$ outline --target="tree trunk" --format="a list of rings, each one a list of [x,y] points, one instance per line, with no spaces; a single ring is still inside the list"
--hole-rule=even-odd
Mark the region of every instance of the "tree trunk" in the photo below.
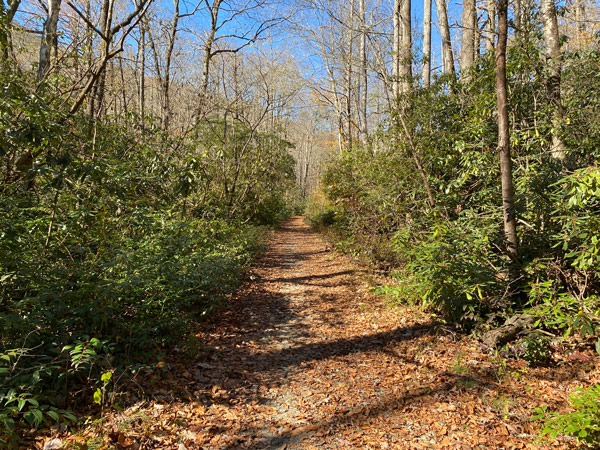
[[[114,4],[114,0],[104,0],[101,15],[101,31],[106,38],[107,39],[102,40],[102,57],[107,60],[105,67],[101,72],[97,88],[96,103],[97,111],[99,114],[102,108],[104,99],[106,82],[106,67],[108,63],[108,55],[110,51],[110,44],[112,40],[111,32]]]
[[[127,112],[128,112],[127,91],[124,70],[123,63],[123,59],[121,56],[119,59],[120,78],[121,84],[122,106],[120,113],[122,115],[126,118],[126,123],[128,123]]]
[[[400,77],[401,89],[403,93],[408,93],[411,87],[412,69],[412,47],[411,24],[411,0],[401,0],[400,21],[401,25],[400,42],[400,71],[399,75]]]
[[[38,70],[37,73],[37,80],[38,82],[42,81],[50,68],[51,60],[51,54],[54,42],[57,35],[57,28],[61,2],[61,0],[48,0],[48,14],[44,24],[42,37],[40,46]]]
[[[514,18],[515,32],[517,35],[520,34],[522,26],[523,5],[522,4],[523,0],[514,0],[514,14],[513,12]]]
[[[438,20],[442,42],[442,52],[444,73],[449,74],[455,74],[454,62],[451,38],[449,27],[445,0],[436,0],[436,5],[438,16]]]
[[[508,30],[508,0],[498,0],[498,41],[496,53],[496,79],[498,122],[498,148],[500,159],[503,211],[504,235],[507,253],[514,261],[518,255],[518,247],[516,223],[516,214],[514,200],[514,190],[512,178],[512,165],[510,147],[506,71],[506,53]]]
[[[398,97],[400,93],[400,17],[399,13],[400,7],[400,0],[394,0],[393,15],[393,50],[392,73],[392,93],[394,98],[394,102],[398,102]]]
[[[462,23],[461,54],[461,58],[460,62],[461,68],[461,78],[467,79],[469,78],[468,73],[474,62],[475,52],[475,33],[477,26],[476,5],[475,0],[463,0]]]
[[[170,102],[170,77],[171,73],[170,70],[175,43],[180,13],[179,12],[179,0],[173,0],[174,8],[173,18],[171,26],[171,31],[167,50],[162,88],[163,92],[162,112],[161,116],[162,120],[162,128],[166,131],[168,131],[170,124],[170,117],[171,113]]]
[[[487,15],[486,42],[486,53],[491,53],[495,46],[495,41],[496,25],[495,21],[496,13],[496,9],[495,0],[487,0]]]
[[[586,27],[586,16],[585,18],[586,10],[586,5],[585,0],[575,0],[575,10],[576,22],[578,38],[581,39],[585,37]],[[582,43],[580,41],[580,46]]]
[[[354,0],[350,1],[350,15],[347,30],[347,50],[346,73],[346,110],[347,132],[347,138],[348,148],[352,148],[353,138],[353,134],[352,129],[353,125],[352,118],[352,83],[353,73],[352,69],[354,61],[353,55],[354,27]]]
[[[0,64],[8,62],[9,57],[13,53],[11,32],[12,22],[20,4],[20,0],[8,1],[8,9],[5,9],[4,2],[0,0],[0,53],[3,58]]]
[[[424,28],[423,37],[422,80],[423,87],[430,87],[431,67],[431,12],[432,0],[424,0]]]
[[[206,97],[208,90],[210,70],[210,63],[213,55],[212,52],[214,42],[217,31],[219,13],[222,0],[215,0],[210,8],[211,20],[211,26],[204,49],[202,81],[201,92],[204,98]]]
[[[138,45],[139,70],[138,99],[138,109],[142,122],[142,127],[143,127],[145,111],[145,78],[146,66],[145,62],[146,48],[146,31],[144,25],[140,23],[140,35]]]
[[[565,158],[565,146],[558,134],[558,130],[561,124],[562,120],[561,87],[561,56],[558,25],[555,5],[553,0],[541,0],[541,13],[543,26],[543,30],[550,75],[546,83],[548,96],[553,105],[552,130],[551,156],[556,159],[561,160]]]
[[[367,56],[366,39],[367,35],[366,18],[366,11],[365,0],[359,0],[359,4],[361,25],[360,48],[361,68],[361,87],[360,85],[361,99],[360,111],[361,117],[361,139],[363,143],[366,143],[368,139],[367,104],[368,100],[368,84],[367,61]]]

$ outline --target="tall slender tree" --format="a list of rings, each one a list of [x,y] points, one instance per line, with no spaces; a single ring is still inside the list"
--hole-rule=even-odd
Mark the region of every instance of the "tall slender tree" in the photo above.
[[[424,0],[424,16],[423,39],[422,75],[422,83],[423,87],[430,87],[431,67],[431,23],[432,11],[431,13],[432,0]]]
[[[0,64],[8,62],[8,59],[12,51],[12,39],[11,30],[14,17],[18,10],[21,0],[8,0],[6,7],[4,4],[4,0],[0,0],[0,53],[3,58]]]
[[[438,20],[440,30],[442,45],[442,53],[444,73],[449,74],[455,74],[454,61],[451,38],[447,14],[446,4],[445,0],[436,0],[436,4]]]
[[[461,52],[461,57],[460,61],[461,69],[461,77],[468,77],[468,72],[473,64],[475,56],[475,41],[477,26],[477,17],[476,4],[475,0],[463,0],[462,23]]]
[[[495,0],[487,0],[487,11],[486,34],[486,53],[490,54],[493,50],[495,45],[496,23],[496,7]]]
[[[412,66],[412,50],[411,17],[411,0],[401,0],[400,7],[400,23],[401,27],[399,53],[400,67],[399,76],[401,89],[403,93],[407,93],[411,89]]]
[[[354,39],[355,35],[354,30],[354,17],[355,1],[351,0],[349,6],[349,17],[347,26],[346,61],[346,104],[347,142],[349,147],[352,147],[353,137],[353,113],[352,108],[353,80],[353,66],[355,62],[354,57]]]
[[[548,96],[553,105],[551,157],[561,160],[565,158],[565,147],[563,142],[559,135],[558,131],[562,121],[563,114],[561,100],[561,76],[562,66],[558,24],[555,4],[553,0],[541,0],[541,13],[546,51],[549,67],[549,76],[546,83],[547,87]]]
[[[510,144],[506,68],[506,53],[508,33],[508,0],[498,0],[498,42],[496,52],[496,86],[498,118],[498,148],[500,159],[502,198],[502,205],[504,229],[504,236],[507,254],[513,259],[518,257],[518,245],[514,196],[514,190],[512,174],[512,165]]]
[[[368,120],[367,116],[368,102],[368,82],[367,59],[367,48],[366,44],[367,38],[366,9],[366,5],[365,0],[359,0],[360,26],[360,62],[361,66],[360,75],[360,125],[361,141],[366,142],[368,138]]]
[[[38,68],[37,75],[37,81],[42,81],[50,68],[51,62],[51,54],[57,34],[57,30],[60,8],[61,4],[61,0],[48,0],[47,16],[44,24],[42,37],[40,47]]]
[[[400,4],[401,0],[394,0],[393,11],[393,37],[392,48],[393,46],[392,55],[392,94],[394,98],[396,102],[400,92],[400,29],[401,25],[400,20]]]

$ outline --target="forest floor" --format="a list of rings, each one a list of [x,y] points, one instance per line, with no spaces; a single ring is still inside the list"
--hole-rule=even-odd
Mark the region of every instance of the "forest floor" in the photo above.
[[[418,309],[394,305],[373,294],[374,276],[348,257],[331,252],[324,239],[295,217],[272,235],[267,251],[254,267],[246,283],[211,323],[202,324],[197,335],[199,346],[196,352],[182,350],[168,357],[154,372],[137,380],[148,400],[132,404],[123,411],[106,413],[101,433],[90,431],[62,442],[99,444],[97,448],[159,449],[377,449],[570,448],[570,441],[539,441],[539,425],[531,421],[532,409],[546,404],[552,409],[564,409],[573,389],[598,381],[598,361],[589,352],[577,353],[578,357],[564,357],[550,368],[530,368],[527,363],[484,351],[477,340],[454,333]]]

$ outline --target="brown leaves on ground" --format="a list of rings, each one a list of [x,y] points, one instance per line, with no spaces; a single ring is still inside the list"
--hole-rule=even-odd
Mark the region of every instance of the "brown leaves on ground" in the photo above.
[[[514,449],[567,448],[573,442],[566,440],[541,443],[537,435],[539,425],[530,421],[533,408],[547,404],[551,408],[565,409],[567,397],[576,387],[598,382],[597,359],[585,353],[564,360],[559,367],[533,369],[521,361],[507,360],[485,353],[476,341],[458,337],[431,322],[430,316],[408,308],[391,307],[371,295],[365,272],[345,257],[332,253],[318,235],[296,218],[273,235],[268,251],[255,268],[252,277],[211,325],[205,325],[197,337],[208,350],[192,356],[183,352],[174,355],[144,388],[153,400],[129,408],[108,418],[103,435],[105,448],[138,449],[168,448],[181,449],[277,448],[320,449],[358,448],[381,449],[457,449],[490,448]]]

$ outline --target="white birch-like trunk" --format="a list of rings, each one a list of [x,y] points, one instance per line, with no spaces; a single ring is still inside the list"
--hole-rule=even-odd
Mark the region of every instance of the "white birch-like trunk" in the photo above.
[[[51,64],[51,54],[54,42],[57,36],[57,31],[58,21],[61,3],[61,0],[48,0],[48,14],[45,22],[40,46],[38,72],[37,73],[37,81],[39,82],[46,76]]]
[[[423,43],[422,73],[422,83],[423,87],[430,87],[431,67],[431,12],[432,0],[424,0],[424,20]]]

